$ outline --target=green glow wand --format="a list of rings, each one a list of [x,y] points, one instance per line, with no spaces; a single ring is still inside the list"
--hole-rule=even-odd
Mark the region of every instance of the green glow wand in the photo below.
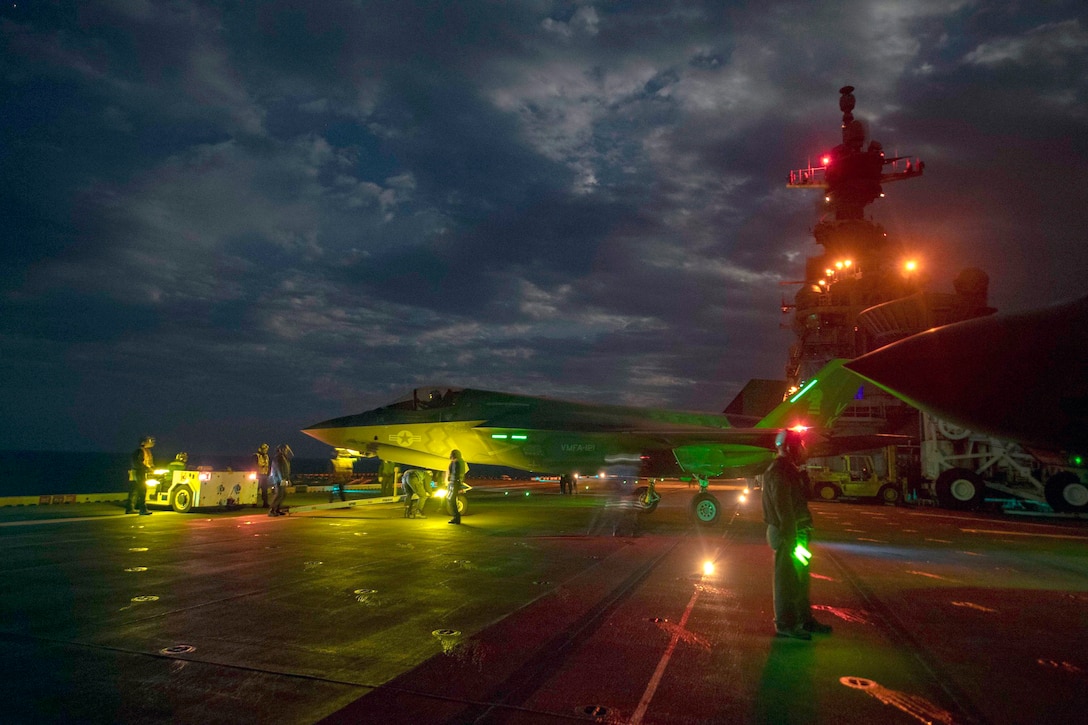
[[[812,556],[811,552],[801,543],[798,543],[793,552],[794,557],[803,565],[807,566]]]

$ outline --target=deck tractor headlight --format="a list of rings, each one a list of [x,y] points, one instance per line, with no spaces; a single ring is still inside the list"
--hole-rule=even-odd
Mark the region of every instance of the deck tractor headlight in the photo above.
[[[444,488],[434,490],[434,496],[439,499],[444,498],[448,495],[448,489]]]
[[[161,484],[161,477],[169,473],[169,469],[154,469],[151,476],[145,480],[145,485],[150,488],[154,488]]]

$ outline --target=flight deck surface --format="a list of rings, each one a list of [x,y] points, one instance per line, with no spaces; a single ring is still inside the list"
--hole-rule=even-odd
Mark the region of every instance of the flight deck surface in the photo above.
[[[843,723],[961,723],[1082,722],[1088,701],[1088,529],[1083,521],[1011,520],[1000,516],[841,503],[816,503],[812,598],[818,616],[835,630],[810,642],[774,639],[771,618],[771,552],[765,542],[758,497],[734,507],[736,491],[711,488],[726,505],[724,518],[711,528],[694,527],[686,513],[693,489],[670,483],[655,514],[637,515],[623,487],[597,482],[573,497],[543,484],[475,481],[462,526],[451,526],[435,507],[426,519],[404,519],[399,504],[313,511],[272,519],[259,510],[127,517],[108,503],[0,511],[0,565],[6,590],[0,600],[2,711],[7,722],[360,723],[688,723],[773,722]],[[296,506],[328,499],[310,493],[287,499]],[[706,559],[717,562],[714,575],[701,573]]]

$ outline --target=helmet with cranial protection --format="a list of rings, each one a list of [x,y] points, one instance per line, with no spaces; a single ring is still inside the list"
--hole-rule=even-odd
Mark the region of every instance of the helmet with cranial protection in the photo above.
[[[775,445],[780,455],[786,456],[796,464],[800,465],[807,457],[806,445],[804,432],[805,428],[791,428],[781,430],[777,435],[775,441]]]

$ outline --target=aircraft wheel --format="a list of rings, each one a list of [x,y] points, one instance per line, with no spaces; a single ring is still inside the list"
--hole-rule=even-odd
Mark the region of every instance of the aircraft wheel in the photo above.
[[[974,510],[980,506],[985,496],[985,484],[981,477],[971,470],[962,468],[953,468],[941,473],[936,482],[936,494],[939,504],[944,508],[959,510]]]
[[[1066,471],[1054,475],[1045,483],[1045,496],[1048,503],[1055,512],[1083,512],[1088,511],[1088,486],[1083,482],[1072,472]]]
[[[949,440],[961,440],[967,437],[971,433],[967,429],[947,422],[947,421],[940,420],[937,425],[938,431],[941,435]]]
[[[180,485],[171,492],[170,499],[170,506],[177,512],[182,513],[186,513],[192,510],[194,502],[193,492],[190,486],[186,485]]]
[[[467,503],[465,498],[462,494],[456,497],[458,514],[464,515],[467,509]],[[447,496],[446,501],[446,510],[448,514],[452,516],[454,512],[453,509],[453,504],[451,498]]]
[[[832,501],[838,498],[841,494],[839,487],[831,483],[822,483],[817,485],[814,492],[817,499],[824,501]]]
[[[719,502],[713,495],[706,492],[701,492],[693,498],[691,507],[692,513],[697,523],[704,526],[711,526],[718,520],[721,514],[721,507]]]
[[[899,487],[893,484],[887,484],[882,486],[878,492],[878,497],[884,504],[897,505],[900,503],[902,495]]]
[[[657,507],[661,497],[656,498],[651,502],[646,501],[650,490],[648,486],[640,486],[635,489],[634,494],[636,500],[640,508],[640,511],[644,513],[652,513]]]

